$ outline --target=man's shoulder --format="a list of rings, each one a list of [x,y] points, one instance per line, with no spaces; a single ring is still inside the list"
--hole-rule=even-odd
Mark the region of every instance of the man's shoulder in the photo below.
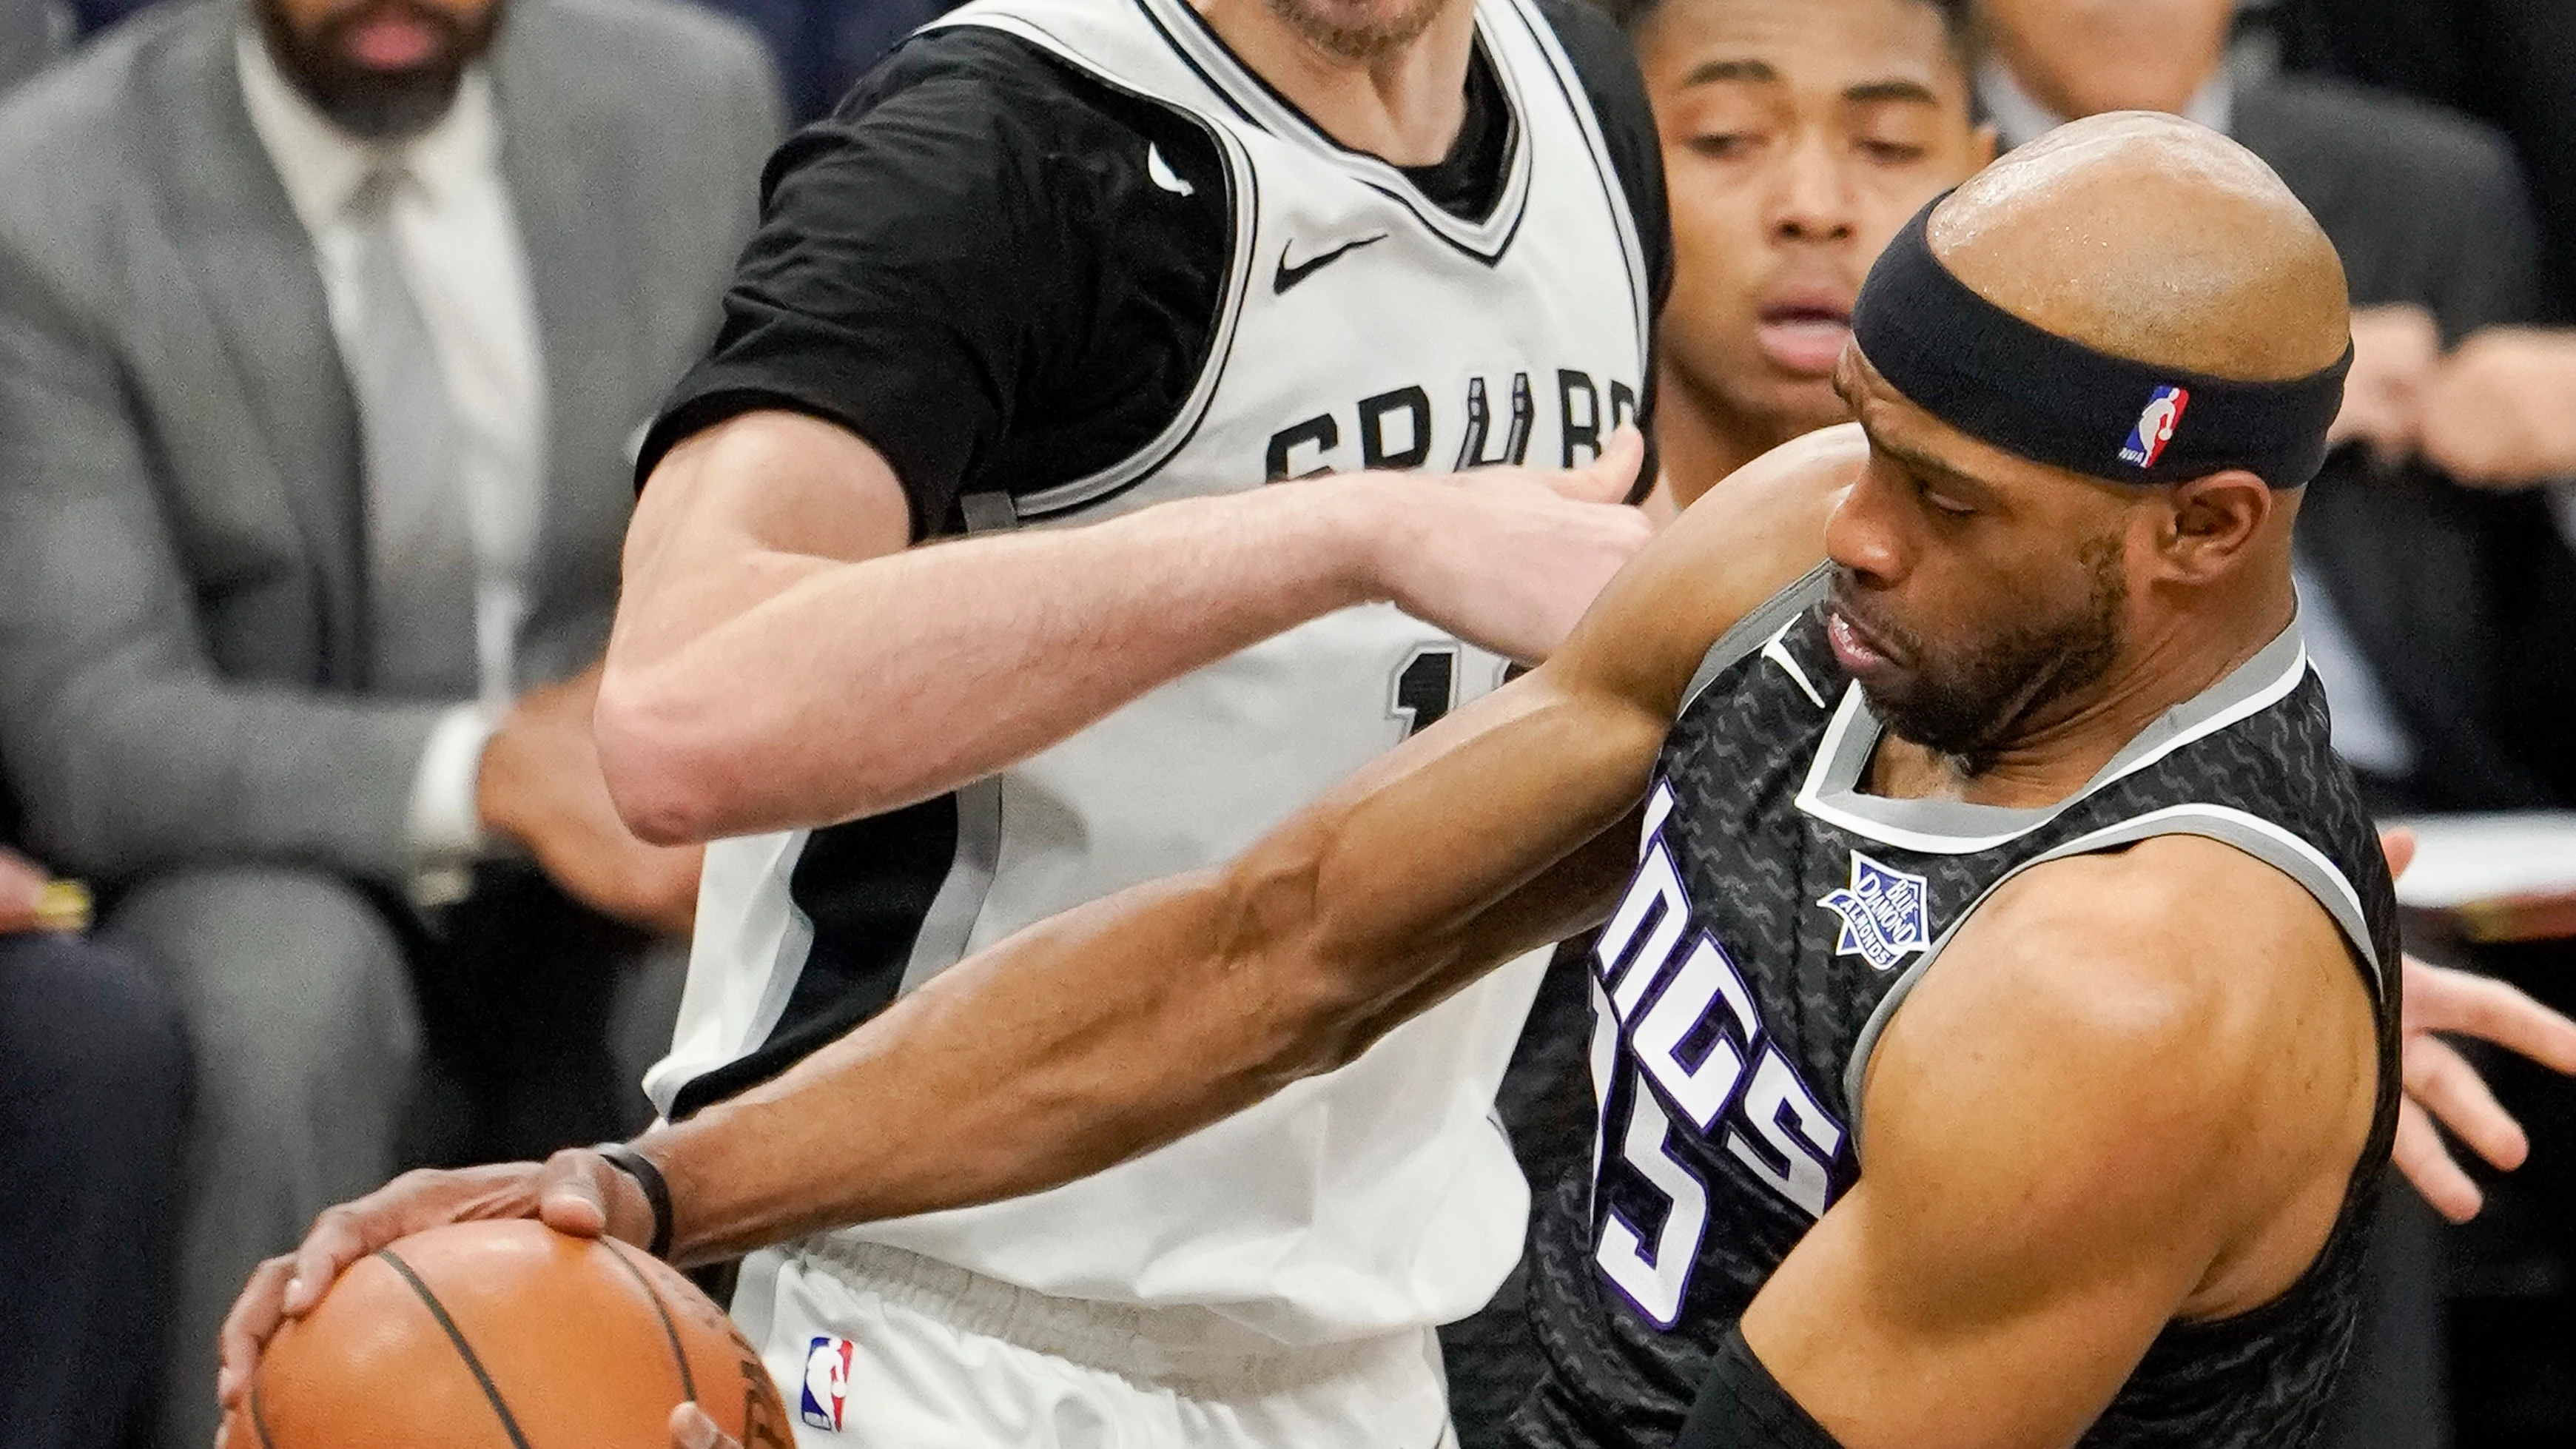
[[[2325,170],[2368,180],[2392,208],[2407,206],[2418,193],[2448,191],[2466,183],[2512,182],[2519,175],[2509,143],[2499,131],[2470,116],[2414,98],[2321,76],[2279,76],[2244,90],[2237,100],[2239,138],[2298,185],[2286,169]]]
[[[515,0],[496,58],[505,67],[523,59],[549,89],[580,92],[643,112],[664,107],[695,92],[776,88],[771,63],[757,36],[742,22],[686,0]]]
[[[1630,37],[1592,0],[1532,0],[1533,6],[1547,23],[1573,68],[1598,121],[1614,150],[1641,144],[1651,152],[1658,144],[1651,106]]]
[[[2153,837],[2120,849],[2047,861],[2015,874],[1975,908],[1891,1025],[1872,1079],[1884,1063],[1909,1061],[1938,1074],[1949,1044],[1975,1039],[2015,1054],[2056,1054],[2107,1091],[2120,1081],[2177,1112],[2225,1117],[2255,1083],[2275,1078],[2287,1061],[2309,1053],[2320,1061],[2348,1061],[2373,1038],[2371,994],[2332,915],[2300,885],[2278,869],[2259,869],[2233,845],[2192,833]],[[2192,1100],[2174,1094],[2188,1084]]]
[[[2071,856],[2033,865],[2001,884],[1960,929],[1957,945],[1985,967],[1985,986],[1998,1003],[2055,997],[2070,1018],[2098,1015],[2105,1030],[2137,1028],[2141,1042],[2170,1047],[2177,1029],[2202,1046],[2224,1048],[2231,1043],[2209,1034],[2208,1021],[2224,1017],[2238,1029],[2245,1066],[2257,1060],[2275,1015],[2319,988],[2340,992],[2356,979],[2349,944],[2325,904],[2291,876],[2226,841],[2193,833],[2157,835],[2120,849]],[[2064,969],[2072,959],[2086,963],[2079,973]]]
[[[228,53],[233,27],[228,11],[209,0],[152,8],[106,31],[76,53],[10,91],[0,106],[0,167],[14,169],[32,162],[49,166],[89,153],[103,163],[111,159],[101,143],[131,134],[155,112],[155,97],[214,74]]]
[[[1113,198],[1162,194],[1139,190],[1150,142],[1184,178],[1218,178],[1226,164],[1206,127],[1169,104],[1117,88],[1015,33],[964,22],[916,33],[858,81],[829,118],[792,138],[773,167],[773,183],[783,172],[856,167],[841,174],[903,191],[924,220],[941,213],[956,222],[992,220],[992,213],[1036,206],[1052,217],[1080,216],[1120,204]]]
[[[75,54],[12,90],[0,108],[0,228],[20,251],[32,247],[74,262],[122,242],[138,213],[157,193],[155,158],[174,144],[186,144],[212,128],[199,123],[212,108],[214,80],[228,74],[234,22],[226,7],[204,0],[148,10],[104,33]]]

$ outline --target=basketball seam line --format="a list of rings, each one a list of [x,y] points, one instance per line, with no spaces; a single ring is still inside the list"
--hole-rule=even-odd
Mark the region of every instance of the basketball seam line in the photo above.
[[[637,1266],[627,1258],[623,1251],[611,1244],[603,1244],[610,1255],[636,1282],[645,1292],[663,1326],[677,1366],[685,1402],[698,1403],[693,1374],[684,1348],[668,1309],[658,1292]]]
[[[254,1383],[249,1394],[248,1403],[253,1428],[258,1437],[262,1449],[275,1449],[274,1440],[265,1422],[259,1385]]]
[[[485,1393],[515,1449],[531,1449],[494,1382],[455,1323],[431,1290],[409,1265],[390,1249],[380,1249],[376,1256],[384,1260],[406,1280],[425,1304]]]

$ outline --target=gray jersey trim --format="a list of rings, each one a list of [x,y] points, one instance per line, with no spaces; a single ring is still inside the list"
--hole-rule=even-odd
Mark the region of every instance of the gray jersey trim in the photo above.
[[[1867,794],[1859,788],[1884,730],[1855,684],[1847,688],[1795,803],[1801,812],[1863,837],[1928,854],[1970,854],[1997,847],[2041,827],[2077,803],[2195,741],[2271,707],[2293,692],[2309,671],[2303,640],[2295,620],[2252,658],[2199,695],[2173,708],[2137,735],[2077,792],[2047,807],[2014,808],[1953,801],[1897,799]]]
[[[1002,835],[1000,777],[989,777],[960,788],[954,795],[957,816],[956,847],[951,866],[918,929],[897,994],[907,994],[961,959],[995,878]]]
[[[1718,676],[1738,662],[1768,648],[1802,613],[1823,598],[1831,576],[1831,563],[1821,563],[1728,628],[1708,650],[1685,691],[1679,711],[1685,713]],[[1815,697],[1814,686],[1797,670],[1791,675],[1811,698]]]
[[[1499,257],[1515,235],[1533,190],[1533,145],[1526,117],[1529,109],[1519,76],[1492,35],[1488,5],[1517,5],[1521,0],[1485,0],[1477,5],[1475,22],[1478,38],[1505,93],[1511,114],[1511,149],[1504,190],[1491,214],[1479,223],[1459,219],[1431,203],[1397,166],[1339,145],[1283,101],[1208,31],[1184,0],[1133,0],[1219,95],[1247,119],[1272,134],[1301,147],[1405,206],[1423,225],[1447,243],[1489,261]]]
[[[2341,870],[2311,844],[2278,825],[2232,807],[2193,802],[2156,810],[2090,833],[2018,864],[1990,885],[1911,966],[1880,1001],[1858,1037],[1842,1082],[1856,1150],[1859,1138],[1868,1065],[1889,1022],[1955,936],[1996,891],[2028,869],[2057,860],[2116,849],[2153,838],[2177,835],[2202,836],[2238,850],[2289,876],[2325,909],[2368,969],[2375,992],[2386,992],[2386,967],[2379,957],[2357,889]]]
[[[1192,389],[1179,411],[1159,434],[1136,453],[1090,475],[1015,497],[1013,523],[1070,512],[1128,489],[1160,469],[1182,450],[1203,422],[1230,360],[1234,339],[1251,282],[1258,245],[1259,193],[1257,176],[1247,152],[1234,134],[1170,98],[1145,92],[1103,69],[1100,64],[1031,20],[1013,14],[969,12],[924,29],[976,25],[1008,33],[1050,52],[1109,88],[1185,116],[1215,139],[1226,166],[1234,235],[1229,280],[1209,342],[1207,358]]]

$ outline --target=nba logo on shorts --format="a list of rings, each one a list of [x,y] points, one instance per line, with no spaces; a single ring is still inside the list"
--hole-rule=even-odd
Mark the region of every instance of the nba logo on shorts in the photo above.
[[[2121,460],[2143,469],[2154,465],[2173,437],[2188,404],[2189,391],[2170,385],[2157,387],[2119,454]]]
[[[813,1336],[806,1357],[801,1399],[801,1421],[811,1427],[837,1432],[842,1428],[846,1394],[854,1347],[850,1340],[832,1336]]]

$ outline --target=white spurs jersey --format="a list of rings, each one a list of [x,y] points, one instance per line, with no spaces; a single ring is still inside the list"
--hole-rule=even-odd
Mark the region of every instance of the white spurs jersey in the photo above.
[[[1180,413],[1151,444],[1107,470],[1002,499],[968,499],[966,515],[1031,527],[1081,526],[1173,499],[1275,486],[1324,471],[1588,462],[1616,424],[1634,418],[1649,371],[1650,264],[1582,80],[1536,0],[1479,0],[1477,42],[1511,114],[1500,199],[1481,221],[1432,206],[1399,169],[1336,145],[1245,70],[1181,0],[977,0],[941,23],[1008,31],[1105,84],[1193,119],[1222,152],[1232,249],[1207,359]],[[708,851],[691,971],[674,1050],[646,1083],[666,1114],[768,1075],[853,1023],[837,923],[883,908],[888,870],[920,882],[923,902],[900,973],[903,990],[1035,921],[1135,883],[1220,862],[1410,732],[1500,684],[1506,662],[1384,605],[1328,615],[1167,685],[1021,765],[961,790],[906,847],[853,826],[722,842]],[[1390,1034],[1359,1060],[1146,1157],[1029,1199],[844,1230],[1047,1294],[1148,1305],[1202,1304],[1291,1345],[1345,1340],[1457,1319],[1484,1304],[1521,1252],[1528,1192],[1490,1110],[1544,961],[1533,955]],[[1155,186],[1192,188],[1159,154],[1145,159]]]

